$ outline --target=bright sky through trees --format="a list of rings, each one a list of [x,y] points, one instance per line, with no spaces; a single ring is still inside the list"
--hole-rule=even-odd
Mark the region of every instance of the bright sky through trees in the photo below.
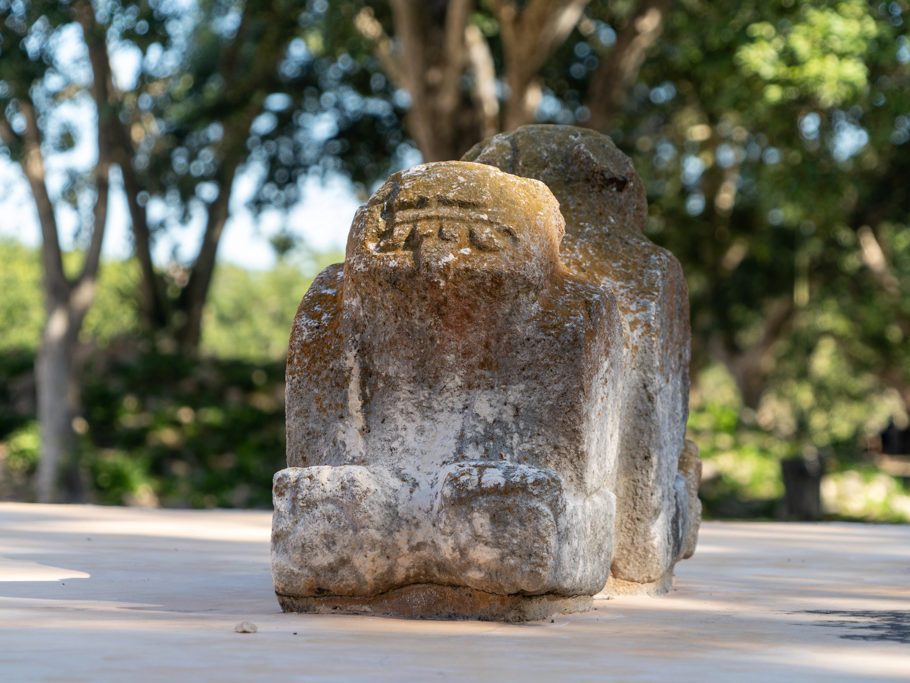
[[[284,228],[313,250],[343,249],[350,224],[359,202],[348,180],[340,175],[329,175],[324,182],[313,177],[305,181],[304,199],[286,213],[277,210],[264,212],[257,218],[244,207],[257,186],[253,180],[258,169],[248,168],[236,179],[236,191],[232,197],[230,217],[219,252],[219,259],[252,269],[268,269],[275,263],[276,255],[268,239]],[[13,237],[30,246],[37,246],[41,239],[33,201],[19,167],[0,155],[0,237]],[[95,162],[97,154],[91,129],[94,125],[91,102],[86,99],[75,99],[71,106],[81,134],[74,136],[77,144],[69,151],[48,156],[48,185],[56,196],[65,181],[66,167],[71,165],[88,167]],[[186,263],[197,253],[204,226],[204,217],[198,214],[182,229],[165,231],[156,241],[154,255],[157,265],[162,266],[174,259]],[[103,254],[112,258],[123,259],[132,254],[129,215],[116,172]],[[62,30],[57,48],[59,61],[72,67],[74,80],[82,80],[76,72],[87,58],[80,30],[74,25]],[[120,86],[128,86],[136,81],[141,57],[137,51],[122,45],[112,50],[111,61],[115,79]],[[77,247],[77,217],[60,202],[57,212],[64,249]]]
[[[309,247],[315,250],[343,249],[353,215],[360,203],[344,177],[329,177],[324,184],[316,178],[307,182],[303,200],[286,215],[279,211],[266,212],[257,219],[243,207],[252,184],[242,175],[238,180],[236,195],[232,202],[232,211],[219,252],[219,259],[252,269],[261,270],[268,269],[275,263],[276,255],[268,239],[277,232],[283,223]],[[13,237],[30,246],[37,246],[41,238],[33,202],[18,167],[0,158],[0,237]],[[112,197],[111,211],[103,253],[108,257],[122,259],[130,255],[130,230],[128,213],[121,192],[115,192]],[[155,250],[155,261],[165,266],[176,252],[177,260],[185,260],[197,251],[203,225],[201,221],[195,221],[183,230],[169,232],[161,236]],[[71,217],[61,216],[62,240],[67,251],[75,246],[76,221]]]

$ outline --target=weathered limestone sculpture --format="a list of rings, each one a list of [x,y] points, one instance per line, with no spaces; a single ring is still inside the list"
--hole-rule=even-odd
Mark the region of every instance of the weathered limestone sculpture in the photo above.
[[[589,129],[566,126],[529,125],[474,146],[463,159],[495,166],[509,173],[542,180],[555,195],[567,225],[559,256],[570,270],[614,293],[620,310],[625,351],[619,383],[623,396],[620,405],[623,426],[615,454],[617,511],[611,578],[605,593],[664,593],[670,588],[674,562],[694,554],[701,511],[697,493],[701,470],[696,444],[684,438],[688,414],[690,333],[687,289],[681,268],[674,256],[642,235],[648,213],[645,190],[630,160],[605,136]]]
[[[676,560],[694,550],[697,521],[697,451],[683,447],[687,393],[688,328],[686,291],[676,260],[640,236],[645,207],[641,186],[628,161],[603,136],[589,137],[575,129],[524,129],[471,150],[476,161],[427,164],[392,176],[356,214],[343,263],[323,270],[304,297],[292,330],[287,373],[287,468],[275,474],[272,564],[276,594],[283,609],[465,618],[532,619],[586,608],[610,578],[609,589],[666,590]],[[550,180],[559,171],[570,173],[563,185]],[[565,214],[569,229],[560,255]],[[578,188],[586,197],[559,196]]]

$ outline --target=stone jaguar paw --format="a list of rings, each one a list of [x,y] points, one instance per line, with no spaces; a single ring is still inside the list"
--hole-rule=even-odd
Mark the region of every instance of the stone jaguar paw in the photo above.
[[[272,536],[272,555],[276,592],[287,595],[356,594],[368,593],[384,580],[390,554],[390,516],[395,504],[389,497],[392,487],[368,468],[360,466],[316,466],[281,470],[274,477],[273,495],[275,508]]]
[[[442,556],[452,575],[474,588],[502,594],[543,592],[549,589],[555,574],[558,552],[558,522],[565,505],[561,481],[554,472],[518,464],[475,462],[455,464],[445,471],[437,493],[436,506],[437,527],[441,535]]]

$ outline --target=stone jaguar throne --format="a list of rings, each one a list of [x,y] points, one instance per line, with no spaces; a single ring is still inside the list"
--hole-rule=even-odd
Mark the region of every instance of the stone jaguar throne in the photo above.
[[[641,236],[645,207],[641,186],[629,163],[604,136],[562,127],[529,127],[482,144],[468,154],[474,161],[427,164],[393,175],[356,214],[343,263],[323,270],[303,299],[292,330],[287,371],[287,468],[275,474],[272,567],[276,593],[285,611],[328,611],[458,618],[529,619],[586,608],[599,590],[657,592],[668,589],[674,562],[693,551],[698,519],[696,450],[683,440],[686,416],[688,343],[687,294],[677,261]]]

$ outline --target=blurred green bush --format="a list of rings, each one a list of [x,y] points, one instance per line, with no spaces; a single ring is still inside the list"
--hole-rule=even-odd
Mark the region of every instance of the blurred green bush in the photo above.
[[[226,264],[218,268],[205,321],[202,358],[194,359],[164,350],[139,334],[135,295],[138,274],[133,262],[109,262],[102,267],[97,304],[92,308],[85,329],[86,354],[82,415],[75,424],[80,440],[80,459],[66,474],[82,481],[86,500],[96,503],[184,507],[270,507],[272,473],[284,466],[284,359],[289,331],[299,301],[316,270],[344,257],[336,252],[282,261],[270,272],[252,272]],[[816,380],[814,390],[795,382],[778,381],[757,412],[743,407],[734,381],[722,366],[710,365],[693,377],[689,435],[698,445],[705,465],[701,493],[707,518],[775,518],[781,514],[782,484],[779,461],[802,454],[811,442],[824,449],[828,471],[822,482],[822,498],[828,518],[897,522],[910,522],[910,489],[899,479],[885,474],[860,458],[858,439],[887,419],[890,405],[862,403],[863,392],[850,388],[866,379],[844,377],[829,348],[820,344],[810,361]],[[0,242],[0,284],[5,290],[0,311],[0,499],[30,500],[32,479],[38,460],[39,434],[35,414],[33,366],[42,322],[37,252],[14,242]],[[778,431],[788,424],[778,412],[811,426],[809,442]]]
[[[784,513],[782,501],[784,490],[780,466],[781,460],[801,456],[816,456],[819,449],[809,441],[780,435],[762,425],[762,412],[787,406],[781,397],[771,392],[757,413],[743,407],[734,381],[722,366],[711,365],[693,378],[687,436],[699,446],[703,469],[700,493],[706,518],[781,518]],[[816,437],[826,467],[820,488],[824,518],[884,522],[910,522],[910,487],[906,481],[878,470],[862,450],[862,435],[888,420],[890,406],[884,401],[882,405],[866,404],[864,412],[845,410],[838,419],[828,421],[834,428]],[[824,411],[827,406],[825,400],[807,402],[806,411]],[[843,384],[846,380],[840,376],[836,381]]]

